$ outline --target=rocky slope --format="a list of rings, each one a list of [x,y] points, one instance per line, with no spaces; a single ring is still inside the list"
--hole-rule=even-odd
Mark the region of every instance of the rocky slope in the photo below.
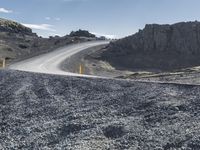
[[[200,150],[200,103],[199,99],[200,95],[200,86],[171,84],[144,83],[140,82],[116,80],[80,78],[28,73],[13,71],[0,70],[0,149],[55,149],[90,150],[97,149],[106,150],[110,149],[115,150],[133,149],[142,150],[156,149],[157,150],[179,149],[184,150]]]
[[[106,60],[113,66],[119,69],[132,70],[152,70],[156,71],[163,70],[171,70],[200,65],[200,22],[183,22],[171,25],[164,25],[152,24],[146,25],[144,29],[133,35],[117,41],[112,43],[108,46],[107,50],[103,52],[100,59]]]
[[[18,23],[13,21],[0,18],[0,32],[4,32],[15,33],[29,35],[35,36],[34,35],[36,36],[36,34],[32,33],[32,30],[31,29],[24,26]]]

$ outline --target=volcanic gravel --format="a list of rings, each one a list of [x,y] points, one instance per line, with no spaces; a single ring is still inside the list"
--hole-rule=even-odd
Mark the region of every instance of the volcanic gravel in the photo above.
[[[147,83],[128,80],[104,79],[97,79],[74,77],[59,76],[43,74],[38,74],[6,70],[0,70],[0,149],[50,149],[94,150],[98,149],[107,150],[122,150],[126,149],[135,150],[149,150],[153,149],[158,150],[176,149],[185,150],[200,150],[200,86],[196,85]]]

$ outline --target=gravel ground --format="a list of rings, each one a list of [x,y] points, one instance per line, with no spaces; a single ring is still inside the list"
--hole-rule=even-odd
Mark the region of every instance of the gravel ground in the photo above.
[[[196,150],[200,150],[200,86],[190,85],[148,83],[125,80],[97,79],[59,76],[29,73],[6,70],[0,70],[0,149],[53,149],[94,150],[98,149],[107,150],[123,149],[138,150],[149,150],[153,149],[160,150],[165,149]]]

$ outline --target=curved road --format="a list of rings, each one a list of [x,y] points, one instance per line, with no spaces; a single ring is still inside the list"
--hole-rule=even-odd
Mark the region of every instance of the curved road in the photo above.
[[[61,75],[80,76],[87,76],[89,75],[82,75],[74,73],[66,72],[62,70],[61,71],[60,65],[62,62],[71,56],[81,51],[88,49],[88,48],[109,43],[109,41],[92,41],[94,42],[89,42],[77,44],[72,45],[64,47],[49,53],[34,57],[17,63],[13,64],[8,67],[10,69],[24,71],[40,73],[53,74]],[[94,77],[96,76],[88,76],[90,77]]]
[[[87,75],[82,75],[80,74],[63,71],[60,66],[62,62],[66,60],[66,59],[79,52],[95,46],[107,44],[110,42],[108,41],[94,41],[92,42],[88,42],[77,44],[67,46],[56,50],[46,54],[41,55],[13,64],[8,67],[9,69],[23,71],[39,73],[52,74],[60,75],[77,76],[87,77],[100,78],[110,78],[108,77],[97,76]],[[185,85],[194,85],[199,86],[200,84],[197,84],[185,82],[181,83],[174,81],[170,82],[162,81],[155,81],[143,80],[137,79],[139,80],[135,80],[135,81],[147,83],[155,83],[166,84]],[[124,79],[119,79],[115,78],[115,80],[122,80]]]

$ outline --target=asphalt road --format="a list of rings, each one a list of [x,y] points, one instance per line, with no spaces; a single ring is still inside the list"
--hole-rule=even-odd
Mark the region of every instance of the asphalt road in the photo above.
[[[10,69],[21,71],[25,71],[32,72],[50,74],[64,75],[77,76],[81,76],[78,74],[67,72],[62,70],[60,66],[63,61],[75,54],[79,52],[92,47],[109,43],[109,41],[96,41],[94,42],[89,42],[72,45],[62,48],[59,49],[52,52],[35,57],[29,59],[13,64],[8,67]],[[88,76],[86,75],[80,75],[83,76]]]

